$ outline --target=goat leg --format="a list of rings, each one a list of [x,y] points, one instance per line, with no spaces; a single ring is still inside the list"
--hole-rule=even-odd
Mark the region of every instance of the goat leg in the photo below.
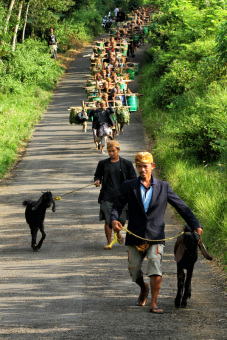
[[[32,239],[31,243],[31,247],[32,247],[34,251],[38,251],[38,247],[36,243],[37,233],[38,229],[36,228],[34,228],[30,226]]]
[[[40,227],[40,231],[42,235],[42,236],[38,244],[38,249],[40,249],[45,238],[46,238],[46,234],[44,230],[44,226],[42,225],[41,229]]]
[[[181,303],[181,299],[183,292],[184,283],[185,279],[185,276],[183,268],[181,268],[178,264],[177,269],[177,281],[178,289],[177,294],[175,300],[175,307],[178,308],[180,307]]]
[[[187,305],[187,299],[190,299],[191,295],[191,281],[193,272],[193,268],[195,266],[192,266],[192,267],[187,269],[187,276],[185,282],[184,294],[182,299],[181,306],[181,307],[185,308]]]

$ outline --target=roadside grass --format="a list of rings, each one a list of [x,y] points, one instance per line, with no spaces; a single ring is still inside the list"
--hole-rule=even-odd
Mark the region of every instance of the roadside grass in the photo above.
[[[26,92],[25,88],[23,96],[19,95],[20,94],[10,95],[4,94],[0,95],[0,112],[1,110],[0,119],[0,178],[3,178],[6,172],[17,159],[19,154],[23,149],[30,138],[35,125],[41,118],[43,113],[51,98],[51,92],[34,87],[30,87]]]
[[[155,83],[155,79],[150,80],[146,76],[149,65],[144,66],[140,79],[140,92],[145,94],[141,101],[143,120],[147,133],[152,142],[152,152],[154,156],[156,164],[160,171],[160,177],[164,180],[168,181],[173,189],[189,206],[198,218],[204,229],[203,241],[209,250],[223,266],[225,271],[227,271],[227,234],[226,211],[226,171],[224,161],[226,154],[220,159],[215,162],[206,160],[198,159],[196,154],[194,154],[185,148],[180,147],[177,135],[185,130],[185,124],[181,125],[187,110],[191,108],[186,106],[182,111],[176,109],[170,110],[162,109],[156,106],[150,94]],[[222,90],[222,95],[214,93],[212,99],[209,94],[205,93],[203,98],[197,98],[196,93],[190,98],[194,103],[198,100],[208,104],[222,109],[226,94]],[[224,99],[223,102],[220,98]]]

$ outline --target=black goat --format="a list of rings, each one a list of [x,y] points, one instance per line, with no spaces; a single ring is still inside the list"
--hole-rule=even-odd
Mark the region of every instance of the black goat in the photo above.
[[[46,209],[50,207],[53,203],[52,211],[55,212],[55,203],[51,192],[47,191],[42,194],[38,201],[30,201],[32,200],[23,201],[22,205],[26,206],[25,213],[26,222],[27,222],[30,228],[32,237],[31,246],[32,247],[34,251],[38,251],[41,247],[44,240],[46,236],[46,234],[44,230],[44,224],[43,224],[45,217]],[[37,246],[36,242],[37,234],[38,230],[40,230],[42,237],[39,242]]]
[[[197,261],[198,255],[198,245],[204,257],[209,260],[212,260],[212,256],[208,254],[198,234],[191,230],[191,227],[185,226],[184,230],[184,234],[180,235],[177,239],[174,249],[175,260],[177,263],[177,281],[178,289],[177,294],[175,300],[175,308],[183,307],[187,307],[187,299],[191,297],[191,281],[195,262]],[[187,277],[184,272],[184,268],[187,272]]]

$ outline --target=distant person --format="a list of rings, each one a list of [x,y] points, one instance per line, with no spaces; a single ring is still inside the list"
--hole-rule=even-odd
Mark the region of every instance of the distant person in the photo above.
[[[114,126],[114,122],[112,116],[111,116],[114,112],[114,110],[110,107],[106,108],[106,104],[104,101],[100,101],[100,108],[98,108],[96,112],[97,118],[96,124],[97,134],[96,140],[100,146],[100,152],[105,154],[104,150],[105,144],[106,146],[106,140],[108,136],[111,140],[112,138],[112,131],[111,126]]]
[[[121,10],[123,9],[119,8],[119,11],[117,15],[117,23],[119,24],[120,22],[120,24],[125,21],[125,13]]]
[[[104,227],[107,240],[107,244],[103,249],[111,249],[111,241],[112,229],[109,228],[110,219],[110,215],[113,204],[118,195],[119,195],[121,186],[124,181],[136,178],[136,174],[133,166],[131,161],[125,159],[119,156],[120,147],[118,141],[111,141],[107,143],[107,148],[110,158],[99,161],[95,174],[94,179],[95,180],[94,185],[98,187],[102,185],[98,201],[100,204],[100,220],[105,220],[105,224]],[[119,218],[119,219],[124,226],[126,219],[126,208],[124,208]],[[118,242],[121,244],[125,241],[118,230],[117,234]]]
[[[114,10],[115,16],[115,21],[117,21],[117,15],[119,11],[119,8],[117,6]]]
[[[53,28],[50,28],[50,35],[48,37],[48,44],[50,47],[51,54],[51,58],[57,59],[57,39],[54,33]]]
[[[98,101],[96,101],[96,109],[92,109],[89,115],[89,118],[92,119],[92,129],[94,141],[96,148],[96,150],[98,150],[100,146],[97,141],[97,134],[98,118],[98,113],[97,109],[100,108],[100,102]]]

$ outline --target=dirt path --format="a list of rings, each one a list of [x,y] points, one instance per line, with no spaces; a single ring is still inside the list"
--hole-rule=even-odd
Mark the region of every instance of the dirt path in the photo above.
[[[176,292],[176,267],[173,257],[173,249],[174,241],[167,242],[164,259],[164,276],[159,301],[160,306],[164,308],[166,314],[156,315],[148,314],[148,307],[141,308],[136,306],[138,290],[135,284],[131,283],[127,270],[127,255],[125,246],[116,244],[111,251],[104,251],[105,240],[102,223],[98,223],[98,188],[92,187],[66,197],[57,203],[56,212],[47,211],[45,222],[47,237],[41,250],[36,254],[31,250],[29,230],[24,218],[24,209],[20,203],[25,199],[37,199],[43,191],[50,190],[56,195],[60,195],[93,182],[94,171],[99,160],[108,156],[98,154],[94,149],[90,124],[87,134],[81,132],[81,127],[69,124],[67,106],[80,105],[81,99],[85,99],[84,87],[85,77],[88,73],[89,61],[82,56],[92,50],[88,47],[72,64],[60,83],[42,120],[37,126],[32,139],[22,160],[18,165],[13,178],[0,186],[0,255],[0,339],[96,339],[101,340],[152,339],[159,340],[192,339],[217,340],[226,339],[226,307],[223,288],[217,278],[216,271],[200,257],[195,269],[192,285],[193,289],[192,296],[187,309],[176,310],[173,305]],[[125,134],[119,137],[122,156],[132,160],[137,152],[145,149],[147,141],[142,125],[139,113],[132,113],[131,125],[125,128]],[[174,217],[173,211],[168,208],[166,216],[166,237],[178,234],[180,226]],[[142,61],[144,47],[138,51],[135,61]],[[131,87],[135,91],[137,86],[135,81]]]

